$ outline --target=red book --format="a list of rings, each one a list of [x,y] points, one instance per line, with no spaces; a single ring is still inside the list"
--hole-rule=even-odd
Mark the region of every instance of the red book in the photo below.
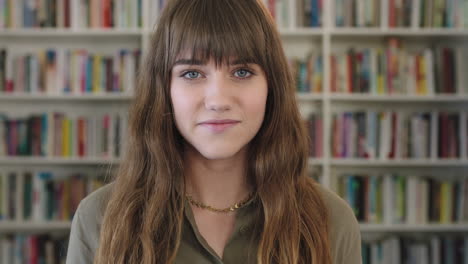
[[[388,10],[389,14],[389,27],[395,27],[396,25],[396,15],[395,4],[395,0],[388,0],[389,6]]]
[[[77,52],[77,57],[76,57],[79,61],[81,65],[80,66],[80,77],[79,75],[80,81],[80,92],[84,94],[84,93],[88,92],[86,90],[86,84],[87,78],[90,78],[87,73],[87,66],[92,67],[94,66],[92,65],[88,65],[88,58],[93,55],[88,54],[86,50],[81,50]],[[92,85],[92,79],[91,81],[91,87]]]
[[[38,246],[37,236],[34,235],[29,238],[30,244],[30,260],[29,264],[37,264],[38,262]]]
[[[67,28],[71,27],[70,26],[70,0],[64,0],[64,11],[63,9],[64,15],[64,26]]]
[[[356,81],[355,84],[356,84],[354,88],[356,89],[355,92],[361,93],[365,89],[363,81],[364,81],[361,75],[361,70],[363,66],[363,54],[362,52],[358,52],[355,56],[355,62],[354,67],[355,71],[354,73],[354,77]]]
[[[105,28],[111,27],[111,11],[110,4],[111,6],[110,0],[102,0],[102,4],[103,20],[103,27],[107,27]]]
[[[421,55],[416,55],[415,71],[416,75],[416,94],[419,94],[423,92],[419,89],[421,83],[423,79],[423,77],[421,71],[420,65]]]
[[[83,118],[79,118],[78,121],[78,155],[79,157],[83,157],[85,155],[84,152],[85,143],[84,139],[85,135],[85,129],[84,131],[85,124]]]
[[[353,53],[349,53],[346,55],[347,67],[347,76],[348,92],[351,93],[354,91],[353,82],[353,76],[354,73],[353,68]]]

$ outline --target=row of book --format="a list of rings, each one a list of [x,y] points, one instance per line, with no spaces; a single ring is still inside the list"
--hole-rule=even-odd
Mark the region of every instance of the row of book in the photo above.
[[[32,222],[55,221],[70,221],[75,213],[80,201],[90,193],[104,185],[105,175],[91,175],[84,173],[66,173],[46,171],[0,171],[0,221],[23,221]]]
[[[309,143],[309,157],[318,158],[323,157],[323,120],[321,115],[316,113],[311,113],[306,121],[305,120],[308,133]]]
[[[24,0],[0,0],[0,29],[5,28],[107,28],[138,28],[142,27],[142,0],[90,0],[84,1],[62,0],[42,0],[38,1]]]
[[[45,112],[47,113],[30,115],[26,117],[17,118],[13,118],[0,114],[0,156],[28,156],[81,158],[85,157],[112,158],[116,158],[120,157],[124,147],[126,139],[128,119],[125,113],[96,113],[84,115],[74,114],[59,112]]]
[[[323,60],[321,55],[317,54],[309,54],[305,59],[291,58],[288,61],[295,78],[296,84],[296,88],[298,93],[318,93],[322,92],[323,88]]]
[[[16,234],[14,235],[8,235],[0,236],[0,264],[48,264],[54,264],[65,263],[68,245],[68,236],[52,236],[48,234]]]
[[[449,0],[334,0],[334,7],[335,25],[338,27],[387,27],[394,28],[398,27],[427,28],[437,27],[450,28],[459,28],[468,27],[468,1],[464,0],[457,1]]]
[[[443,111],[411,112],[397,111],[368,111],[334,113],[332,119],[332,156],[336,158],[361,158],[386,160],[391,159],[406,159],[410,158],[419,159],[466,159],[468,150],[468,113],[463,111],[459,112]]]
[[[430,176],[420,176],[392,173],[374,175],[356,174],[346,174],[340,175],[338,182],[339,195],[348,202],[360,222],[375,224],[403,224],[450,223],[468,221],[468,179],[461,177],[449,179]]]
[[[389,40],[386,48],[371,48],[357,49],[351,48],[343,52],[337,52],[331,55],[331,92],[348,93],[391,94],[427,95],[442,94],[468,94],[468,82],[465,72],[467,65],[468,54],[463,47],[435,47],[412,51],[404,48],[400,40],[393,38]]]
[[[105,54],[92,52],[82,49],[52,49],[20,54],[15,53],[11,50],[0,49],[0,92],[11,93],[54,94],[82,94],[126,92],[131,94],[136,84],[136,75],[139,69],[141,53],[139,49],[134,50],[122,49],[115,52]]]
[[[462,235],[450,236],[445,235],[443,236],[432,236],[424,238],[419,238],[391,236],[380,240],[362,243],[362,264],[425,264],[463,264],[468,262],[468,237]]]
[[[322,26],[323,22],[322,14],[323,12],[323,6],[324,2],[321,0],[293,0],[295,1],[287,0],[263,0],[263,2],[270,12],[274,18],[278,27],[280,28],[303,27],[318,27]]]
[[[323,23],[322,13],[323,9],[323,0],[262,0],[263,3],[270,12],[279,28],[309,27],[320,27]],[[157,18],[161,11],[165,7],[167,0],[155,0],[150,2],[150,11],[151,17]],[[154,24],[156,21],[152,21]]]

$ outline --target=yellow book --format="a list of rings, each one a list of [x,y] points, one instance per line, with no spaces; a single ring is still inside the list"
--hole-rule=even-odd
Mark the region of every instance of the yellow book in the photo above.
[[[63,208],[62,213],[62,219],[65,220],[69,220],[70,218],[70,205],[71,201],[70,196],[70,180],[67,179],[63,181],[64,185],[63,195],[62,199],[62,204]]]
[[[323,91],[321,91],[322,89],[322,77],[321,73],[317,72],[315,72],[314,75],[315,76],[314,91],[312,92],[319,93]]]
[[[93,93],[100,92],[101,90],[100,86],[101,84],[101,70],[102,58],[100,55],[96,54],[94,55],[93,66],[93,84],[92,91]]]
[[[450,216],[448,215],[449,207],[449,195],[450,197],[449,183],[447,182],[442,182],[441,185],[441,208],[440,219],[440,223],[448,223],[450,220]]]
[[[67,157],[69,152],[69,128],[68,119],[66,118],[64,118],[62,122],[62,127],[63,131],[62,136],[62,155],[63,157]]]
[[[75,139],[76,135],[74,134],[75,128],[75,123],[73,120],[69,119],[68,122],[69,127],[68,132],[69,130],[69,135],[68,139],[69,149],[68,153],[67,153],[69,157],[74,157],[74,147],[73,140]]]
[[[427,94],[427,74],[425,58],[422,55],[419,59],[419,66],[421,73],[421,77],[420,82],[418,86],[418,94],[425,95]]]

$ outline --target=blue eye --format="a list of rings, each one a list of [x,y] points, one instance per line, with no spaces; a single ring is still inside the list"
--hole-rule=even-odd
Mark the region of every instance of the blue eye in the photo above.
[[[242,78],[246,78],[250,77],[251,74],[252,76],[252,72],[249,71],[245,69],[239,69],[238,71],[237,69],[235,76],[236,74],[236,77]]]
[[[183,77],[190,79],[198,79],[196,78],[200,77],[200,73],[195,71],[187,71],[189,72],[185,72],[183,75]]]

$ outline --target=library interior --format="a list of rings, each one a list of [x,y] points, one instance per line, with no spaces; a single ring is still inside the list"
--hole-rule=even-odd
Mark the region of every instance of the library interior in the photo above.
[[[362,264],[440,264],[468,263],[468,0],[259,0],[269,10],[277,26],[296,85],[296,99],[308,132],[309,142],[308,172],[311,177],[347,202],[360,223]],[[74,213],[83,198],[105,185],[116,171],[126,147],[128,121],[127,112],[133,98],[139,70],[146,54],[159,15],[167,0],[0,0],[0,264],[23,263],[65,263],[68,240]]]

